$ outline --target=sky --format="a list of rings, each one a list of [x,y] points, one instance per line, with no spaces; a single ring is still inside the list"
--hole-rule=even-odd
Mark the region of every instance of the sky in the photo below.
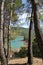
[[[14,25],[16,26],[19,25],[20,27],[29,28],[30,21],[25,19],[28,17],[26,16],[30,17],[31,16],[30,12],[28,15],[28,13],[24,11],[21,16],[21,14],[17,15],[19,16],[18,20],[19,20],[17,24],[18,25]],[[22,3],[25,4],[27,3],[27,0],[22,0]],[[40,23],[41,28],[43,25],[43,23]],[[27,24],[27,22],[28,22],[28,23]]]
[[[22,2],[24,5],[27,1],[28,0],[22,0]]]
[[[19,18],[21,18],[25,19],[21,21],[22,23],[25,22],[26,16],[27,18],[27,13],[25,13]],[[23,27],[28,28],[30,23],[27,24],[29,25],[24,24]],[[22,3],[25,4],[26,4],[27,0],[22,0]],[[43,24],[43,23],[40,22],[40,25],[42,28]],[[43,14],[43,12],[40,13]],[[30,15],[29,14],[29,16],[30,16]]]

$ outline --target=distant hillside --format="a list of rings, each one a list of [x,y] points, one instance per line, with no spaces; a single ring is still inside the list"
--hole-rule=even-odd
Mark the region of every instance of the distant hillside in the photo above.
[[[14,39],[19,36],[24,36],[25,39],[28,40],[29,33],[29,29],[28,28],[16,27],[12,27],[11,30],[11,39]],[[34,31],[32,31],[32,34],[34,38]]]

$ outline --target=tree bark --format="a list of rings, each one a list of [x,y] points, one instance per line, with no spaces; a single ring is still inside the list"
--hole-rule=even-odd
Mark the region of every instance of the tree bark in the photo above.
[[[31,0],[32,4],[33,7],[32,8],[34,12],[34,28],[36,37],[38,44],[41,54],[43,60],[43,43],[42,32],[40,30],[39,18],[38,14],[38,10],[37,6],[35,2],[35,0],[32,1],[33,0]]]
[[[2,0],[0,2],[0,43],[1,41],[1,8]],[[0,53],[0,61],[1,59],[1,52]],[[1,46],[0,45],[0,49],[1,51]]]
[[[8,26],[8,35],[7,39],[8,37],[7,42],[8,40],[7,45],[7,60],[9,60],[10,56],[10,39],[9,28],[9,23]]]
[[[32,46],[32,29],[33,25],[32,16],[31,17],[29,30],[29,36],[28,47],[28,61],[29,65],[32,65],[33,61],[33,57]],[[32,15],[32,14],[31,13],[31,15]]]
[[[11,32],[10,31],[11,27],[10,29],[10,24],[12,21],[12,17],[13,9],[12,11],[13,4],[13,0],[11,2],[11,8],[10,15],[10,19],[8,23],[8,38],[7,49],[7,59],[11,58],[10,57],[11,47],[10,38],[10,34]]]
[[[5,0],[2,0],[1,9],[1,25],[0,36],[0,47],[1,59],[2,65],[7,65],[7,61],[5,55],[4,49],[3,38],[3,29],[4,17],[4,4]]]

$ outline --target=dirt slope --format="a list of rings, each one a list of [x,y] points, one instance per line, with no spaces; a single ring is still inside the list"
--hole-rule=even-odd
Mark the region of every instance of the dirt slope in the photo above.
[[[22,64],[27,63],[28,59],[27,57],[25,58],[20,58],[22,59],[18,58],[19,59],[13,59],[9,61],[9,64]],[[33,65],[43,65],[42,60],[43,59],[37,58],[33,58]]]

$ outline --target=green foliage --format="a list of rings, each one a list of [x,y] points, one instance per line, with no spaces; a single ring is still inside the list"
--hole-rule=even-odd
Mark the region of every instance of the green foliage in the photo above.
[[[9,16],[11,16],[11,10],[12,10],[12,16],[11,19],[12,19],[12,21],[14,21],[15,22],[18,18],[17,14],[15,13],[15,9],[16,9],[22,6],[22,0],[13,0],[13,4],[12,4],[12,1],[10,3],[9,0],[5,0],[5,10],[6,10],[6,13],[8,11],[8,13],[10,13],[10,15]],[[9,12],[10,11],[10,12]]]
[[[36,57],[41,57],[41,54],[38,46],[37,43],[34,43],[33,46],[33,56]]]
[[[41,55],[37,42],[36,38],[34,38],[33,43],[33,56],[36,57],[41,57]]]
[[[28,55],[28,51],[25,47],[21,47],[19,54],[20,57],[26,57]]]
[[[13,3],[12,8],[11,5],[12,2],[9,2],[9,0],[5,0],[5,7],[7,7],[7,9],[11,9],[14,10],[22,5],[22,0],[14,0]]]
[[[16,9],[22,6],[22,0],[15,0],[15,9]]]
[[[18,58],[23,58],[28,56],[28,51],[25,47],[21,47],[19,52],[15,52],[13,55],[14,58],[20,57]]]
[[[5,0],[5,6],[6,10],[10,10],[11,6],[8,0]]]
[[[14,22],[17,21],[18,17],[16,13],[14,12],[12,16],[12,19]]]
[[[37,43],[36,37],[34,37],[32,42],[33,44]]]
[[[42,22],[43,20],[43,14],[40,14],[40,17],[39,17]]]

